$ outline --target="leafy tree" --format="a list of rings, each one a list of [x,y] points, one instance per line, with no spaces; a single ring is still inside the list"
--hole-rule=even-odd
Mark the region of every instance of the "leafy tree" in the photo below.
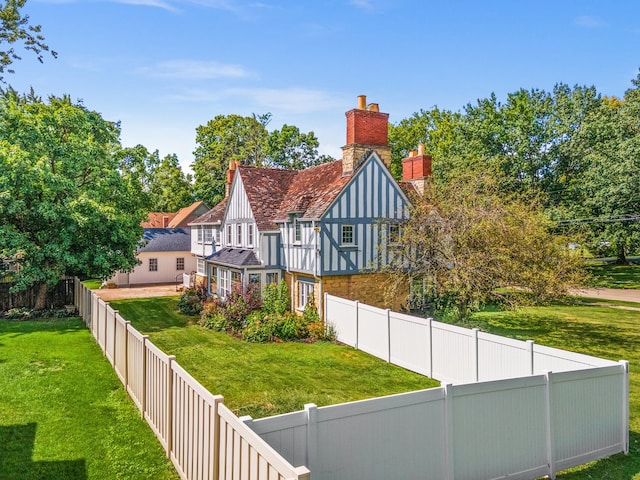
[[[44,52],[50,52],[53,57],[57,57],[56,51],[50,51],[49,47],[44,43],[44,38],[41,34],[41,25],[29,25],[29,15],[23,15],[21,11],[27,0],[7,0],[4,4],[0,5],[0,44],[8,44],[8,48],[0,50],[0,81],[4,82],[4,73],[15,73],[11,68],[11,64],[16,60],[22,59],[16,52],[13,45],[17,42],[21,42],[26,50],[34,53],[40,62],[43,62]]]
[[[568,252],[565,241],[550,233],[550,225],[536,205],[513,194],[505,194],[495,173],[487,175],[470,174],[458,176],[447,183],[435,183],[425,198],[417,201],[412,209],[410,219],[404,228],[395,261],[390,268],[395,278],[393,296],[409,280],[413,288],[410,306],[427,306],[427,309],[444,311],[463,319],[485,302],[500,298],[499,292],[528,292],[534,301],[547,301],[567,292],[567,287],[580,279],[579,259]],[[516,303],[521,300],[520,296],[502,293],[502,300]]]
[[[137,263],[135,252],[142,233],[140,223],[146,214],[139,206],[138,189],[118,172],[119,162],[114,154],[119,148],[119,126],[102,118],[99,114],[71,101],[68,97],[50,97],[46,103],[34,95],[22,96],[13,91],[4,92],[0,100],[0,258],[15,260],[19,267],[14,288],[20,290],[32,285],[38,286],[37,308],[43,308],[48,286],[55,284],[62,275],[84,274],[106,278],[117,270],[130,270]]]
[[[158,165],[153,168],[150,175],[151,179],[149,187],[154,211],[163,211],[174,212],[193,203],[192,186],[192,179],[190,174],[185,175],[182,171],[178,158],[174,153],[166,156]]]
[[[151,193],[151,186],[153,182],[153,173],[160,163],[159,154],[157,150],[151,154],[143,145],[138,144],[134,147],[123,148],[114,153],[119,163],[119,169],[122,175],[138,192],[141,207],[149,211],[156,211],[154,200]]]
[[[296,126],[284,125],[281,130],[268,131],[267,126],[271,119],[271,113],[246,117],[234,114],[230,115],[219,115],[205,125],[197,127],[195,159],[192,165],[194,172],[194,195],[209,205],[214,205],[224,198],[227,169],[232,160],[240,164],[267,167],[301,169],[331,160],[331,157],[317,155],[318,140],[312,132],[302,134]]]

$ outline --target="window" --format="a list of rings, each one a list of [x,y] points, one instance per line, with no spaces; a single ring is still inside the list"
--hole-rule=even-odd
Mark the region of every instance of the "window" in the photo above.
[[[196,226],[197,232],[197,243],[201,244],[202,242],[203,244],[203,228],[202,226],[198,226],[197,228]]]
[[[353,245],[354,243],[354,226],[352,225],[342,225],[341,228],[341,244],[344,245]]]
[[[217,294],[217,269],[218,268],[213,265],[209,265],[209,292],[213,294]]]
[[[241,284],[241,273],[236,271],[231,271],[231,280],[232,286],[233,288],[234,284],[238,285]]]
[[[236,245],[240,246],[241,244],[242,246],[242,224],[237,224],[236,227]]]
[[[299,287],[298,304],[298,309],[304,309],[309,300],[313,296],[314,288],[314,284],[309,282],[303,281],[298,282]]]
[[[226,243],[227,245],[231,245],[232,243],[232,225],[230,224],[227,225],[226,239]]]
[[[205,263],[204,259],[197,258],[197,274],[202,276],[206,275],[205,267]]]
[[[215,241],[216,245],[220,245],[221,243],[221,233],[220,228],[214,228]]]
[[[219,293],[222,298],[225,298],[230,292],[229,274],[229,270],[223,269],[219,269]]]
[[[179,257],[181,258],[176,258],[176,270],[179,271],[184,271],[185,267],[185,261],[184,257]]]
[[[301,224],[298,220],[294,220],[294,232],[295,237],[294,240],[297,244],[301,242],[302,233],[301,229],[302,225]]]
[[[150,258],[149,261],[149,271],[155,272],[158,271],[158,259],[156,258]]]
[[[252,224],[248,224],[247,229],[247,246],[253,246],[254,240],[254,225]]]
[[[278,277],[279,277],[277,272],[268,272],[270,273],[266,273],[266,284],[274,284],[278,283]]]
[[[212,243],[212,239],[213,231],[211,227],[205,227],[204,230],[204,243],[206,244],[210,244]]]
[[[389,227],[388,243],[391,244],[396,244],[400,243],[401,238],[402,234],[401,226],[398,224],[390,224]]]

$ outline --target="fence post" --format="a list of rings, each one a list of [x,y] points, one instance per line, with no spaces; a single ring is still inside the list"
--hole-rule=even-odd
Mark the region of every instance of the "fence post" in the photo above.
[[[312,403],[304,405],[307,421],[307,434],[306,457],[306,465],[312,472],[316,464],[318,443],[317,432],[317,405]]]
[[[129,327],[131,323],[130,321],[124,321],[124,328],[125,332],[124,337],[124,380],[125,390],[128,390],[129,383],[128,372],[129,357],[128,352],[128,337],[129,337],[128,333]]]
[[[629,362],[625,360],[619,361],[623,371],[622,400],[623,404],[622,409],[622,437],[623,449],[625,454],[629,454]]]
[[[104,350],[103,348],[103,352],[106,356],[107,346],[107,320],[109,304],[106,301],[104,304],[103,322],[104,322],[103,342]]]
[[[113,310],[113,347],[112,358],[114,369],[115,367],[118,347],[117,342],[117,323],[119,312],[118,310]]]
[[[175,355],[168,355],[167,384],[167,415],[166,419],[167,423],[167,447],[166,454],[168,459],[171,459],[172,443],[173,421],[173,379],[172,364],[176,359]]]
[[[146,404],[147,376],[147,347],[146,343],[148,339],[148,335],[142,335],[142,378],[141,407],[141,414],[143,419],[145,419],[146,409]]]
[[[472,367],[472,373],[474,376],[474,381],[477,382],[479,381],[479,349],[478,336],[479,328],[472,328],[473,354],[473,361],[474,363]]]
[[[547,461],[549,470],[548,474],[551,479],[556,479],[556,471],[553,446],[552,417],[551,403],[552,399],[551,396],[552,374],[551,370],[544,373],[545,377],[545,423],[547,450]]]
[[[213,408],[214,416],[213,414],[214,428],[214,441],[215,443],[213,451],[214,451],[213,466],[213,480],[218,480],[220,477],[220,450],[221,446],[220,441],[220,424],[219,405],[223,403],[224,399],[222,395],[216,395],[213,399]]]
[[[391,363],[391,310],[387,308],[386,310],[387,322],[387,359],[388,363]]]
[[[527,340],[526,342],[528,354],[529,356],[529,361],[530,367],[529,374],[533,376],[535,371],[534,354],[534,341],[532,340]]]
[[[446,383],[443,387],[445,409],[445,423],[444,427],[445,431],[444,440],[444,452],[445,456],[444,469],[445,480],[453,480],[455,475],[454,466],[454,445],[453,410],[453,385],[450,383]]]
[[[355,349],[359,349],[359,303],[361,303],[357,300],[356,299],[355,304],[356,309],[355,322],[356,322],[355,329],[356,336],[355,343]]]
[[[428,365],[429,378],[433,378],[433,343],[432,326],[433,318],[429,317],[427,320],[427,326],[428,330],[427,331],[428,339],[427,343],[429,367]]]
[[[328,332],[328,324],[329,326],[328,319],[328,293],[324,291],[323,299],[324,297],[323,310],[323,320],[324,324],[325,336]]]

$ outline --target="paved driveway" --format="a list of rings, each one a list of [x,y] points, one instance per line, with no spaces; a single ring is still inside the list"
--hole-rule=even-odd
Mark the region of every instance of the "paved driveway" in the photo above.
[[[132,298],[143,298],[163,296],[175,296],[180,294],[180,292],[176,290],[176,284],[164,284],[162,285],[146,285],[123,288],[116,288],[110,289],[106,288],[93,290],[99,297],[106,301],[118,300]]]
[[[574,289],[570,291],[571,294],[576,296],[600,299],[621,301],[636,302],[640,303],[640,290],[624,289],[598,288],[583,288],[579,289]]]

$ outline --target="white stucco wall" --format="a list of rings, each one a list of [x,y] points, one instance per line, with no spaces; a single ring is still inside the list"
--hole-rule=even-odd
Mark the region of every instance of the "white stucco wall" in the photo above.
[[[181,252],[142,252],[137,255],[142,264],[137,266],[131,273],[127,274],[118,273],[115,276],[116,285],[120,286],[141,284],[164,283],[172,283],[176,281],[176,276],[183,273],[190,273],[196,270],[196,258],[188,251]],[[149,260],[156,257],[158,265],[157,271],[149,271]],[[184,270],[176,270],[177,258],[184,258]]]

